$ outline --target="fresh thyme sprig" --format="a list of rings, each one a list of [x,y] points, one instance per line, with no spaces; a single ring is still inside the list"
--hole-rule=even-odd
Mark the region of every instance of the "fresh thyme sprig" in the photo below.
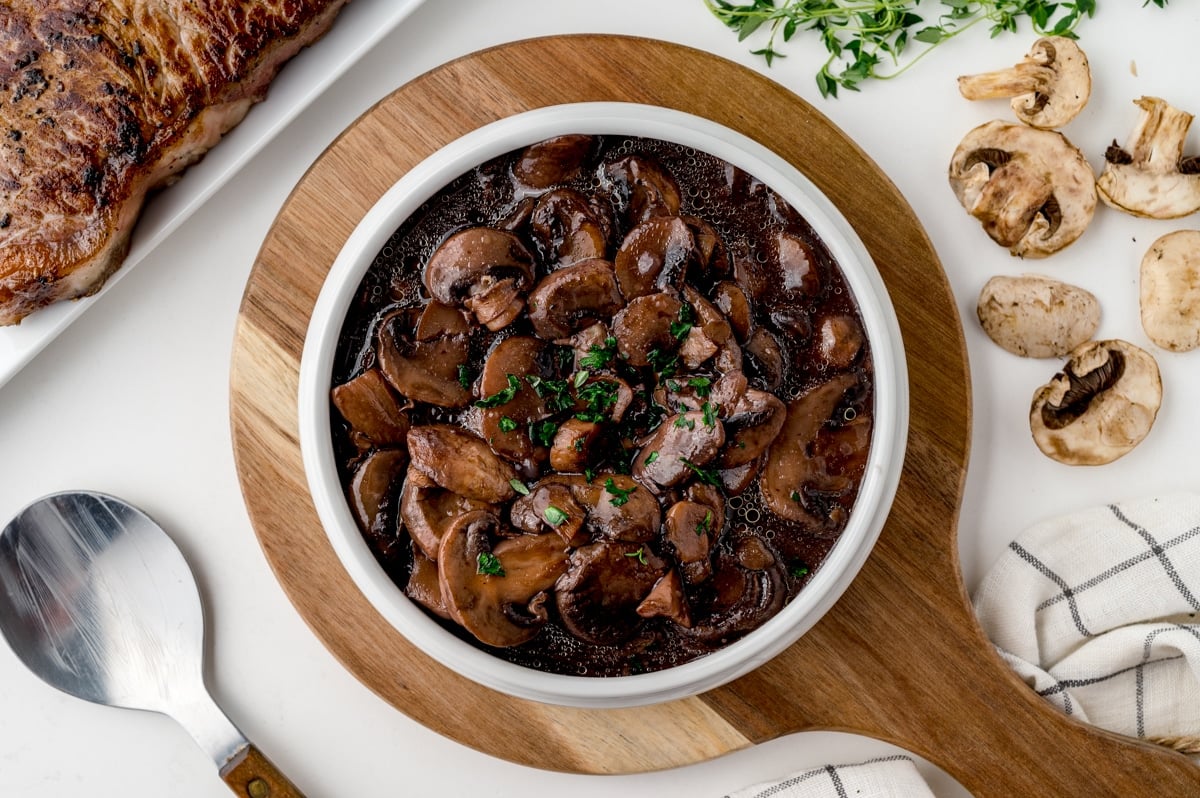
[[[823,44],[829,56],[815,77],[818,88],[823,97],[836,97],[839,89],[858,91],[860,83],[869,79],[890,79],[903,73],[940,44],[982,22],[990,23],[991,36],[1018,32],[1020,18],[1028,17],[1035,34],[1075,37],[1074,30],[1082,18],[1094,16],[1097,0],[939,0],[940,10],[932,23],[916,12],[923,6],[933,6],[932,0],[747,0],[739,3],[728,0],[703,0],[711,12],[743,41],[762,28],[769,31],[765,46],[750,52],[763,57],[769,67],[775,59],[786,57],[776,46],[793,38],[798,32],[811,31]],[[913,41],[925,45],[914,55],[908,49]],[[1165,6],[1168,0],[1145,0],[1145,5]]]

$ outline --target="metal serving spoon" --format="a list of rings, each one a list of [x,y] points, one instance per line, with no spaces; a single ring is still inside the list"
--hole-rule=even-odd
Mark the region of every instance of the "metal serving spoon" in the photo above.
[[[251,744],[214,703],[203,682],[203,616],[198,590],[184,557],[165,532],[144,513],[117,498],[92,492],[66,492],[44,497],[24,509],[0,533],[0,629],[17,656],[42,680],[65,692],[99,704],[160,712],[174,718],[216,762],[221,777],[235,793],[246,798],[303,798],[300,792]]]

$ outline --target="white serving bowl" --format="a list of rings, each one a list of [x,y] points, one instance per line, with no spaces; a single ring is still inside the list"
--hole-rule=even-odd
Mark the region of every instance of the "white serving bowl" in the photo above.
[[[331,269],[314,308],[303,351],[299,385],[299,431],[304,464],[313,500],[327,535],[343,566],[370,603],[410,642],[447,667],[483,685],[519,697],[558,705],[611,708],[643,705],[690,696],[718,686],[752,670],[792,644],[836,602],[865,561],[885,522],[901,473],[907,436],[908,386],[900,330],[884,284],[861,240],[831,202],[792,165],[750,138],[709,120],[670,109],[628,103],[582,103],[541,108],[500,120],[469,133],[438,150],[401,178],[368,212],[345,243]],[[770,186],[806,219],[837,261],[858,304],[874,362],[874,430],[866,471],[845,530],[808,583],[777,615],[739,640],[703,657],[662,671],[619,677],[587,677],[552,674],[509,663],[455,637],[413,603],[379,566],[352,517],[339,477],[332,444],[329,397],[336,346],[350,302],[375,256],[404,219],[447,184],[487,160],[550,137],[572,133],[655,138],[704,151],[733,164]]]

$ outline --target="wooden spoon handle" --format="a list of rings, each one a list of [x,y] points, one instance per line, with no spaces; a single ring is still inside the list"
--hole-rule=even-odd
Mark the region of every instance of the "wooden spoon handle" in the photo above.
[[[304,798],[303,793],[297,788],[252,744],[248,744],[221,769],[221,777],[234,793],[241,798]]]

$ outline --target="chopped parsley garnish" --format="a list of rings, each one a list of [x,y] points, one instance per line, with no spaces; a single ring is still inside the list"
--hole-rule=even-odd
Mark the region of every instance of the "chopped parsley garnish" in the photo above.
[[[711,391],[712,381],[706,377],[694,377],[688,380],[688,385],[695,389],[697,395],[702,398],[709,396]]]
[[[457,368],[457,377],[458,381],[466,391],[470,391],[471,387],[471,378],[469,370],[466,365],[459,365]]]
[[[577,397],[586,403],[586,409],[577,413],[575,417],[582,421],[596,423],[606,420],[608,411],[616,404],[620,383],[610,380],[598,380],[588,384],[578,391]]]
[[[610,477],[606,481],[604,486],[606,491],[611,495],[610,504],[617,507],[624,506],[629,500],[629,496],[636,490],[636,486],[628,489],[623,489],[616,486],[614,479]]]
[[[475,406],[481,408],[493,408],[508,403],[513,399],[520,388],[520,384],[519,380],[516,376],[509,374],[507,377],[508,387],[488,397],[482,399],[475,402]]]
[[[636,558],[640,564],[646,565],[647,563],[644,547],[639,547],[635,552],[628,552],[624,554],[625,557]]]
[[[590,375],[589,371],[584,370],[576,373],[573,382],[574,386],[577,390],[585,384]]]
[[[591,484],[595,477],[595,472],[593,468],[588,467],[584,469],[584,474],[586,482]]]
[[[714,471],[700,467],[686,458],[681,458],[680,462],[695,473],[698,479],[703,483],[715,486],[720,486],[720,480]]]
[[[564,380],[544,379],[535,375],[529,375],[524,378],[539,398],[543,399],[547,409],[552,413],[556,413],[568,409],[573,403],[568,391],[568,383]]]
[[[655,462],[659,457],[659,451],[651,451],[643,461],[645,465],[649,465]]]
[[[647,354],[647,360],[656,373],[660,374],[664,377],[668,377],[674,374],[678,364],[678,355],[663,351],[657,348],[653,348]]]
[[[666,387],[673,392],[677,392],[681,389],[679,383],[671,379],[667,379],[665,382]]]
[[[552,445],[559,426],[554,421],[548,420],[531,423],[529,427],[530,438],[535,445],[548,446]]]
[[[572,444],[575,451],[580,453],[583,452],[584,446],[584,438],[578,437],[574,439]]]
[[[511,432],[517,429],[518,425],[516,421],[506,415],[500,418],[498,423],[499,429],[503,432]]]
[[[518,494],[525,495],[530,495],[530,490],[523,482],[515,478],[509,481],[509,483]]]
[[[695,317],[694,312],[689,304],[683,302],[677,315],[677,321],[670,323],[669,328],[670,334],[676,339],[681,340],[685,338],[692,328]]]
[[[503,577],[505,573],[501,563],[500,559],[490,552],[480,552],[477,556],[477,573],[483,575]]]
[[[552,526],[557,527],[566,521],[569,517],[567,513],[559,508],[552,505],[548,505],[543,512],[544,519]]]
[[[687,418],[683,415],[679,415],[675,420],[673,426],[677,428],[686,428],[690,430],[695,430],[695,420]]]
[[[608,336],[602,347],[594,344],[590,346],[588,353],[578,360],[580,367],[592,370],[598,370],[607,367],[616,354],[617,341],[614,337]]]
[[[711,531],[713,520],[713,514],[711,510],[707,510],[704,518],[697,524],[695,530],[697,536],[703,535]]]
[[[801,495],[798,491],[794,490],[790,494],[789,498],[794,502],[800,502],[802,499]]]
[[[706,427],[714,427],[716,420],[716,415],[714,406],[710,402],[705,402],[702,406],[703,422]]]
[[[792,562],[789,573],[796,579],[802,578],[810,573],[810,568],[803,560],[797,560]]]

